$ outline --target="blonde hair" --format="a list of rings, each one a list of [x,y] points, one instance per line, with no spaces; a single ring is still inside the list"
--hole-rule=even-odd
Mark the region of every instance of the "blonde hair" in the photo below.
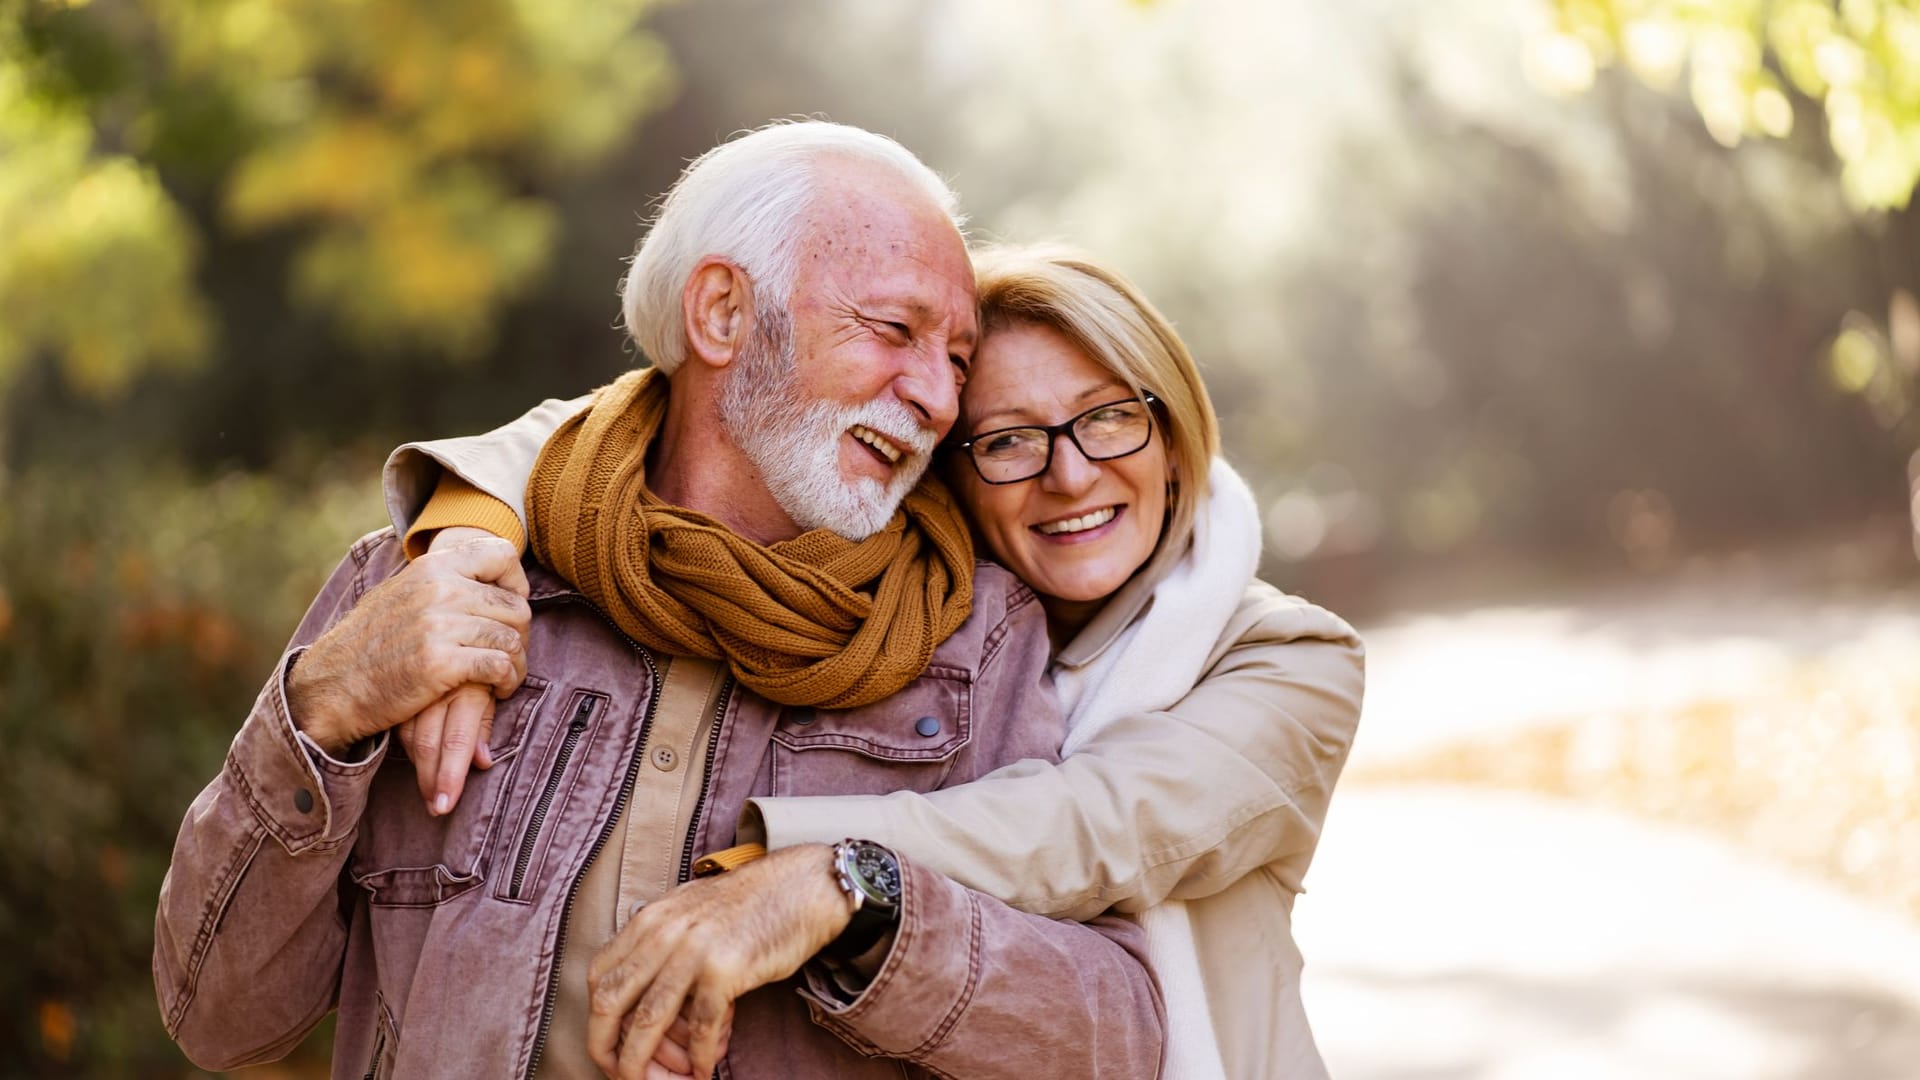
[[[1210,465],[1219,448],[1218,421],[1196,363],[1170,322],[1126,278],[1073,249],[1054,245],[1006,245],[983,248],[973,252],[982,334],[1023,324],[1043,325],[1058,332],[1137,393],[1150,392],[1160,401],[1173,489],[1169,513],[1153,562],[1172,561],[1185,553],[1197,511],[1207,498]]]
[[[718,255],[734,261],[753,281],[762,310],[788,307],[807,213],[817,195],[817,164],[830,157],[858,159],[895,172],[925,193],[959,227],[964,224],[956,194],[942,178],[896,141],[860,128],[818,120],[778,121],[730,139],[693,160],[666,194],[654,222],[632,258],[621,285],[622,311],[627,332],[654,366],[671,374],[685,357],[687,343],[681,305],[686,281],[702,258]]]

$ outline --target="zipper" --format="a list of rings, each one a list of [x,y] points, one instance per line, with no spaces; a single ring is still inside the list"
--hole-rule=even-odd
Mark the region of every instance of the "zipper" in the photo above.
[[[711,782],[720,734],[720,726],[729,703],[734,680],[730,672],[724,679],[709,729],[702,780],[694,812],[691,816],[688,831],[683,843],[683,850],[677,881],[684,883],[690,879],[693,849]]]
[[[386,1036],[386,1026],[380,1022],[380,1017],[376,1016],[376,1038],[371,1059],[364,1080],[376,1080],[380,1062],[385,1048]]]
[[[597,697],[583,694],[576,708],[539,798],[533,808],[515,860],[509,891],[509,898],[517,899],[521,896],[527,871],[540,834],[567,767],[579,741],[589,726]]]
[[[587,872],[607,842],[628,798],[642,762],[646,740],[658,702],[662,679],[657,663],[648,651],[596,606],[577,594],[563,594],[533,602],[535,607],[557,602],[583,605],[640,655],[649,670],[653,683],[647,707],[616,803],[569,888],[560,917],[554,957],[536,1037],[525,1076],[531,1080],[536,1074],[544,1052],[560,987],[560,977],[571,910],[579,887]]]

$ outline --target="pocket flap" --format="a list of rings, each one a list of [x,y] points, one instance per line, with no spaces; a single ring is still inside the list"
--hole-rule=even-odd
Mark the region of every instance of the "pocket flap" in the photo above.
[[[772,739],[793,751],[828,749],[849,751],[880,760],[907,762],[939,761],[951,757],[971,739],[971,674],[963,669],[934,666],[899,693],[874,704],[847,711],[793,707],[785,709]]]
[[[429,907],[438,905],[475,887],[483,880],[478,873],[460,874],[443,865],[415,867],[398,867],[351,875],[354,883],[368,892],[370,905],[388,907]]]

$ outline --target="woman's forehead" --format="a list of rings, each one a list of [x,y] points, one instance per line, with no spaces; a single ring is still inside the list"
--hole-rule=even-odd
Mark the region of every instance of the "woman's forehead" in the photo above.
[[[990,423],[1000,426],[1030,422],[1054,423],[1088,407],[1131,392],[1126,382],[1054,328],[1036,324],[1022,324],[992,329],[982,341],[962,394],[962,411],[971,425]]]

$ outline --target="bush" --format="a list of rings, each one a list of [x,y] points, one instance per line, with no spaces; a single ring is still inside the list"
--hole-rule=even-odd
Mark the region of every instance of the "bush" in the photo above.
[[[336,469],[320,484],[302,489],[270,475],[234,473],[204,484],[174,469],[127,465],[102,469],[49,467],[25,470],[6,483],[6,514],[0,518],[0,746],[0,935],[15,952],[0,969],[0,1042],[15,1049],[15,1075],[179,1076],[191,1071],[160,1025],[149,971],[155,902],[182,815],[199,788],[215,775],[229,741],[311,597],[353,538],[383,523],[372,468]]]

